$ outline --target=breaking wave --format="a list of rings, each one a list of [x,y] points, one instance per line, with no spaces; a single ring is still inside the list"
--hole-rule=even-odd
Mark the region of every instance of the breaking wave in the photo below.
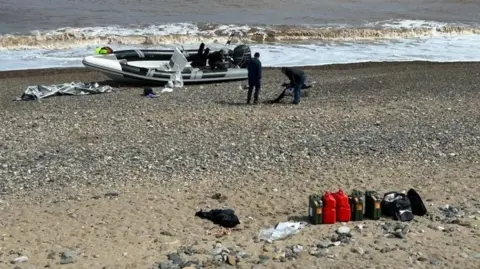
[[[43,49],[64,49],[81,46],[96,45],[153,45],[172,44],[225,43],[232,32],[237,32],[237,37],[241,42],[264,43],[285,43],[301,41],[318,41],[331,42],[354,41],[370,41],[428,37],[449,36],[480,35],[480,27],[468,25],[454,24],[413,20],[389,20],[380,22],[369,23],[359,27],[355,27],[344,25],[322,26],[274,26],[222,25],[183,23],[160,25],[135,26],[127,27],[121,26],[70,28],[63,28],[47,31],[33,31],[29,34],[25,35],[8,34],[0,35],[0,50]]]

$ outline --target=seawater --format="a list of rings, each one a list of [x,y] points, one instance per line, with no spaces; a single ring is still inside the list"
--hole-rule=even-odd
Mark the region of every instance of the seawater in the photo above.
[[[480,6],[479,1],[451,0],[303,0],[293,2],[284,0],[243,1],[221,0],[186,1],[176,0],[152,1],[146,0],[132,1],[110,0],[99,1],[89,0],[66,1],[62,0],[3,0],[0,9],[0,70],[30,69],[52,67],[67,67],[82,66],[80,59],[93,53],[95,47],[107,45],[116,50],[134,48],[162,48],[180,45],[195,49],[202,41],[212,48],[221,48],[231,33],[236,32],[237,36],[231,46],[243,43],[249,44],[254,52],[260,52],[263,66],[291,66],[374,61],[403,61],[408,60],[447,61],[479,61],[480,28],[477,23]]]

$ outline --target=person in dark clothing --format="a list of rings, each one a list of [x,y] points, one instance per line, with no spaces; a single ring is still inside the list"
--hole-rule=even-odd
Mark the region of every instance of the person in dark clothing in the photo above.
[[[209,53],[210,48],[206,48],[204,52],[205,45],[204,43],[200,43],[202,44],[200,45],[195,59],[191,64],[192,67],[205,67],[206,65],[207,57]]]
[[[254,58],[249,60],[247,70],[248,68],[248,80],[249,86],[247,100],[247,104],[250,104],[251,99],[253,90],[254,87],[255,89],[254,100],[254,104],[258,103],[259,94],[261,86],[262,69],[262,65],[259,59],[260,55],[257,51],[254,55]]]
[[[219,50],[221,51],[216,51],[208,55],[208,62],[209,66],[213,69],[220,68],[222,67],[223,60],[224,58],[224,54],[223,50]]]
[[[306,74],[301,70],[296,68],[290,67],[281,67],[281,72],[287,76],[289,78],[290,82],[290,88],[293,88],[294,93],[294,97],[293,104],[298,104],[300,101],[301,89],[302,85],[304,85],[306,78]],[[285,91],[282,94],[280,99],[283,98]]]

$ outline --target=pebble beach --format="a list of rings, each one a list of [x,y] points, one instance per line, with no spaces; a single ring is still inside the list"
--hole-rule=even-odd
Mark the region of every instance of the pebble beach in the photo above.
[[[0,268],[32,269],[47,268],[158,268],[162,269],[195,268],[293,268],[297,269],[342,268],[480,268],[480,163],[480,63],[447,63],[399,62],[395,63],[367,63],[303,67],[312,86],[299,105],[291,105],[292,97],[286,97],[281,104],[267,104],[282,91],[281,84],[287,81],[279,69],[264,68],[260,105],[246,105],[245,81],[213,84],[187,85],[170,93],[161,93],[161,87],[155,89],[159,98],[145,98],[141,87],[121,86],[111,93],[80,96],[57,96],[35,101],[13,101],[30,85],[107,80],[102,74],[81,68],[0,72],[0,149]],[[341,189],[348,193],[354,189],[375,190],[381,193],[414,189],[420,194],[429,213],[410,222],[397,222],[387,218],[346,223],[349,229],[338,230],[343,224],[309,225],[288,239],[270,242],[259,240],[259,231],[286,220],[306,220],[309,194]],[[196,211],[227,207],[236,211],[241,224],[222,235],[215,235],[218,226],[194,216]]]

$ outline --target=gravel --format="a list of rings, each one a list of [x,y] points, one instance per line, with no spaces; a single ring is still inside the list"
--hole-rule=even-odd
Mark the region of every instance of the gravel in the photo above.
[[[167,183],[174,181],[191,181],[212,178],[224,183],[248,177],[259,177],[271,172],[286,179],[302,171],[315,170],[319,173],[332,173],[337,167],[354,166],[425,166],[433,168],[454,162],[457,166],[478,165],[480,148],[479,75],[479,64],[446,64],[440,65],[402,64],[355,67],[306,68],[310,83],[316,81],[309,97],[303,98],[299,106],[290,105],[291,97],[285,99],[284,104],[245,106],[246,91],[238,88],[245,82],[237,82],[197,86],[190,86],[172,93],[162,93],[159,99],[142,98],[140,88],[123,88],[118,92],[92,96],[70,97],[54,97],[40,101],[12,102],[13,97],[20,96],[26,85],[86,81],[102,78],[96,73],[76,70],[31,72],[29,77],[13,75],[0,80],[2,112],[0,116],[3,126],[0,132],[0,177],[0,191],[3,196],[18,195],[28,192],[62,199],[76,196],[75,190],[83,186],[95,186],[107,189],[108,196],[116,196],[115,188],[124,184],[141,184],[145,182]],[[274,98],[280,91],[285,78],[278,70],[265,70],[261,100]],[[431,184],[433,179],[425,178],[423,184]]]

